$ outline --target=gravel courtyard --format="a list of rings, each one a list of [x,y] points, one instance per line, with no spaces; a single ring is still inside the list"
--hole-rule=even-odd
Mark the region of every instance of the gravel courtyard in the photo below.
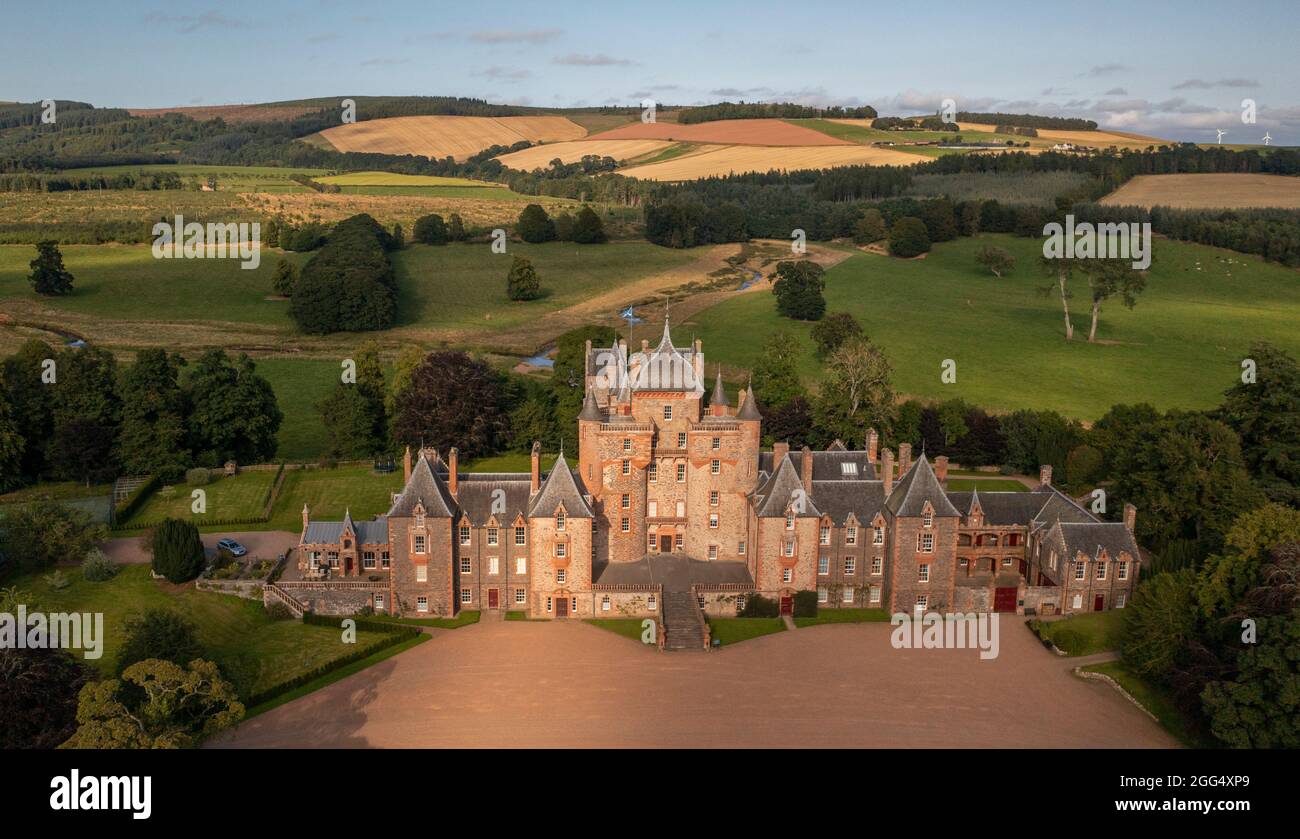
[[[1107,684],[1075,678],[1070,671],[1079,660],[1058,658],[1042,648],[1014,615],[1001,623],[999,658],[981,662],[977,650],[894,650],[888,624],[818,626],[766,636],[711,652],[663,654],[626,638],[582,623],[485,621],[458,630],[434,630],[433,640],[245,723],[208,745],[227,747],[1172,747],[1178,743]]]

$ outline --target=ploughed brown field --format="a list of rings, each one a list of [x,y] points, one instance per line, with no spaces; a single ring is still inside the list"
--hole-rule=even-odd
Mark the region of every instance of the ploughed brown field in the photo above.
[[[778,146],[834,146],[853,145],[847,141],[777,119],[739,119],[713,121],[694,124],[683,124],[662,122],[650,123],[634,123],[595,135],[592,139],[604,140],[625,139],[653,139],[727,145]]]
[[[449,156],[461,161],[492,145],[511,145],[522,140],[546,143],[573,140],[586,136],[586,129],[561,116],[493,117],[450,116],[412,116],[370,120],[332,127],[319,133],[335,149],[344,152],[364,152],[444,158]]]
[[[621,162],[646,155],[671,146],[671,142],[663,140],[618,140],[588,139],[546,144],[503,155],[497,158],[507,167],[523,171],[530,171],[536,168],[546,168],[552,160],[558,158],[565,164],[577,162],[587,155],[608,156]]]
[[[912,165],[928,160],[922,156],[876,147],[851,144],[837,145],[778,147],[734,145],[685,155],[660,162],[619,170],[622,175],[650,180],[673,181],[757,171],[819,169],[851,165]]]
[[[1181,209],[1222,209],[1277,208],[1300,209],[1300,178],[1265,174],[1181,174],[1136,176],[1099,202],[1113,206],[1163,206]]]
[[[291,119],[320,110],[319,106],[288,105],[278,106],[255,105],[218,105],[214,106],[198,106],[155,108],[128,108],[127,110],[132,116],[149,117],[172,113],[182,114],[200,121],[216,118],[220,118],[229,124],[270,122]]]

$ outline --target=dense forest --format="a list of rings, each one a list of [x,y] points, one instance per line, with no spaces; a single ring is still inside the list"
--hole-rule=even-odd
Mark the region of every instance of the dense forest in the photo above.
[[[726,119],[760,119],[764,118],[787,119],[818,118],[859,118],[872,119],[877,116],[876,110],[869,106],[846,108],[837,106],[822,108],[787,103],[742,103],[723,102],[711,105],[682,108],[677,111],[677,122],[687,124]]]
[[[1020,127],[1065,130],[1096,130],[1099,126],[1095,121],[1077,118],[1042,116],[1027,114],[989,113],[979,112],[957,112],[957,121],[962,122],[981,123]]]

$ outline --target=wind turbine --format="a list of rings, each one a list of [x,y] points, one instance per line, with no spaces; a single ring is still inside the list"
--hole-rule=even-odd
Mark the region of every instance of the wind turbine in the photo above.
[[[1263,138],[1264,145],[1268,146],[1271,140],[1271,137],[1267,131]]]
[[[1227,132],[1223,130],[1216,130],[1218,135],[1217,139],[1217,143],[1221,146],[1222,138]]]

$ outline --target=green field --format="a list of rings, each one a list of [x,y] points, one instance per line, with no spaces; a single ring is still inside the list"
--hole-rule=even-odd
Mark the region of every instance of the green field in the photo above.
[[[1028,488],[1020,482],[1015,480],[955,478],[950,477],[947,482],[947,489],[951,491],[970,491],[975,490],[987,492],[1027,492]]]
[[[63,571],[71,583],[64,589],[54,590],[40,573],[16,578],[7,583],[32,596],[28,606],[47,612],[87,612],[104,614],[104,653],[101,659],[87,662],[106,674],[112,671],[124,639],[125,619],[152,607],[170,608],[187,616],[196,624],[200,641],[210,656],[246,691],[260,691],[351,652],[356,647],[342,643],[338,629],[308,625],[292,620],[272,621],[259,602],[195,589],[193,585],[176,586],[151,579],[148,565],[124,566],[114,579],[99,583],[86,582],[76,568]],[[381,637],[377,632],[357,631],[357,644],[366,644]]]
[[[176,174],[184,180],[194,178],[205,184],[208,176],[213,174],[217,179],[217,191],[248,192],[310,192],[310,188],[288,179],[291,174],[302,174],[313,178],[327,174],[329,170],[305,168],[209,165],[193,164],[158,165],[125,165],[81,168],[64,170],[61,174],[70,176],[108,174],[120,174],[126,172],[155,172]]]
[[[255,517],[261,515],[277,472],[273,470],[251,470],[231,477],[222,476],[201,487],[190,487],[183,481],[173,486],[164,487],[150,497],[123,526],[133,526],[157,523],[166,518],[185,518],[200,523],[205,519],[227,519]],[[200,516],[192,513],[193,489],[202,489],[206,495],[206,512]]]
[[[1084,656],[1117,650],[1122,639],[1125,615],[1124,610],[1112,609],[1106,611],[1076,614],[1064,619],[1038,622],[1040,635],[1049,639],[1061,650],[1071,656]]]
[[[1097,344],[1087,344],[1086,286],[1078,282],[1072,304],[1076,340],[1065,342],[1059,299],[1039,293],[1049,282],[1038,267],[1040,241],[1001,234],[941,243],[923,259],[903,260],[866,253],[853,256],[827,272],[827,312],[850,311],[892,363],[894,388],[904,394],[936,399],[961,398],[992,409],[1054,409],[1073,417],[1094,420],[1115,403],[1147,401],[1160,408],[1203,408],[1213,406],[1239,375],[1241,362],[1252,340],[1265,339],[1300,355],[1300,272],[1255,257],[1157,238],[1147,288],[1132,312],[1113,300],[1103,309]],[[749,368],[757,361],[765,338],[780,328],[800,336],[805,350],[799,367],[805,382],[814,387],[823,372],[808,336],[811,325],[778,317],[771,294],[759,293],[737,296],[696,315],[682,327],[703,338],[708,361]],[[975,251],[992,243],[1014,254],[1018,266],[1001,280],[974,263]],[[957,363],[957,382],[941,383],[941,366],[946,358]]]
[[[707,620],[710,630],[710,638],[725,646],[776,632],[785,631],[785,626],[781,618],[720,618],[709,616]]]
[[[382,475],[374,473],[371,466],[343,466],[333,469],[287,470],[284,484],[274,505],[267,528],[295,531],[301,530],[303,505],[309,505],[313,519],[341,520],[349,509],[354,520],[366,520],[387,512],[391,505],[391,493],[402,488],[403,476],[400,465],[395,472]]]
[[[464,187],[494,189],[504,189],[503,185],[464,178],[424,175],[412,175],[397,173],[373,172],[353,172],[321,177],[313,179],[323,183],[344,186],[401,186],[424,187]]]
[[[989,143],[1004,144],[1008,141],[1015,141],[1018,145],[1033,138],[970,130],[955,132],[919,130],[884,130],[835,122],[822,119],[786,120],[793,124],[812,129],[836,138],[866,145],[875,143],[892,141],[896,143],[911,142],[940,141],[960,136],[963,143]],[[898,145],[895,150],[923,154],[945,151],[934,147],[915,147]]]

